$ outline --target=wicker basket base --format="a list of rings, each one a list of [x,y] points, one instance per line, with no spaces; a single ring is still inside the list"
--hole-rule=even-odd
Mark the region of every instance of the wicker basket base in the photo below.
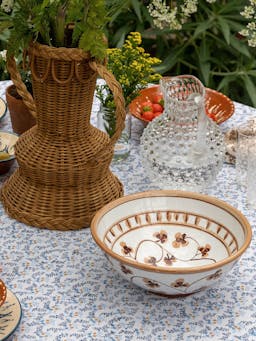
[[[1,191],[1,198],[4,207],[9,216],[31,226],[56,230],[75,230],[90,226],[91,221],[96,211],[109,202],[123,195],[123,187],[119,180],[110,172],[100,181],[90,187],[77,186],[69,187],[48,186],[41,184],[31,182],[31,180],[23,177],[18,169],[4,184]],[[104,182],[105,186],[101,186]]]

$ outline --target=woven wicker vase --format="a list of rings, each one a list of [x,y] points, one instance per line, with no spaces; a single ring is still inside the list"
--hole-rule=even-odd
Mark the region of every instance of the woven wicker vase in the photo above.
[[[8,66],[12,79],[24,101],[37,120],[37,125],[26,132],[19,138],[15,148],[16,157],[19,167],[9,179],[4,183],[1,193],[2,202],[7,213],[12,217],[29,225],[51,229],[63,230],[78,229],[89,226],[92,218],[98,209],[107,203],[123,195],[123,188],[120,182],[112,173],[109,168],[113,155],[113,147],[120,135],[124,125],[125,109],[121,88],[119,84],[103,65],[99,65],[90,59],[88,55],[79,49],[55,48],[34,43],[29,50],[30,65],[33,81],[33,100],[27,91],[18,73],[13,59],[9,59]],[[111,139],[105,134],[90,124],[90,117],[96,81],[98,74],[105,79],[113,92],[117,108],[116,112],[117,126],[116,132]]]

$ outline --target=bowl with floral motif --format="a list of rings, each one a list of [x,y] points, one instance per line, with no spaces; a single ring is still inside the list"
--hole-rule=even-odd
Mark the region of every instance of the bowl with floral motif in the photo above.
[[[113,201],[105,206],[97,212],[92,221],[91,228],[92,235],[97,244],[101,248],[112,265],[125,279],[142,288],[161,295],[174,296],[188,295],[214,285],[225,277],[249,246],[252,236],[251,226],[243,214],[232,206],[216,198],[193,192],[165,190],[155,190],[128,195]]]

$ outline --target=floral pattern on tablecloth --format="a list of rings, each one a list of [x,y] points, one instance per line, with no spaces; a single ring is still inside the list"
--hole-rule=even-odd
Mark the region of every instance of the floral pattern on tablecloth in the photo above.
[[[20,300],[23,311],[21,323],[11,339],[15,341],[143,341],[169,341],[182,340],[189,341],[202,340],[251,341],[256,340],[256,326],[255,322],[256,310],[256,265],[255,236],[250,247],[224,280],[216,286],[184,298],[168,299],[145,291],[124,280],[111,266],[92,238],[89,229],[62,232],[33,228],[9,218],[0,205],[1,267],[2,271],[0,276]],[[133,123],[133,141],[131,153],[127,160],[112,165],[112,169],[124,184],[126,194],[147,190],[152,188],[140,161],[139,152],[139,136],[143,127],[134,118]],[[245,194],[235,183],[235,166],[225,164],[215,183],[209,190],[210,194],[228,202],[242,211],[247,216],[255,231],[256,221],[255,212],[246,209]],[[220,127],[225,131],[251,115],[256,116],[256,111],[235,102],[236,110],[234,116]],[[0,124],[0,128],[7,130],[11,127],[7,117]],[[4,90],[6,83],[1,83],[0,93],[4,98]],[[10,174],[0,177],[2,183]]]

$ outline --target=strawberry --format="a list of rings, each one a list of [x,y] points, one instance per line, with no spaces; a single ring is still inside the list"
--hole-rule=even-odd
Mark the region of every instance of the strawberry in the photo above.
[[[151,111],[145,111],[142,113],[142,117],[146,120],[151,121],[154,117],[154,113]]]
[[[153,102],[152,107],[154,113],[157,112],[163,112],[164,109],[163,108],[160,104],[156,103],[154,103]]]
[[[163,95],[161,94],[155,94],[154,96],[153,94],[152,101],[152,102],[156,104],[160,104],[163,108],[164,104],[164,102]]]
[[[150,111],[154,110],[152,108],[152,102],[150,101],[146,101],[141,104],[142,110],[142,112]]]
[[[163,113],[161,112],[154,112],[153,115],[154,113],[154,118],[161,115]]]

